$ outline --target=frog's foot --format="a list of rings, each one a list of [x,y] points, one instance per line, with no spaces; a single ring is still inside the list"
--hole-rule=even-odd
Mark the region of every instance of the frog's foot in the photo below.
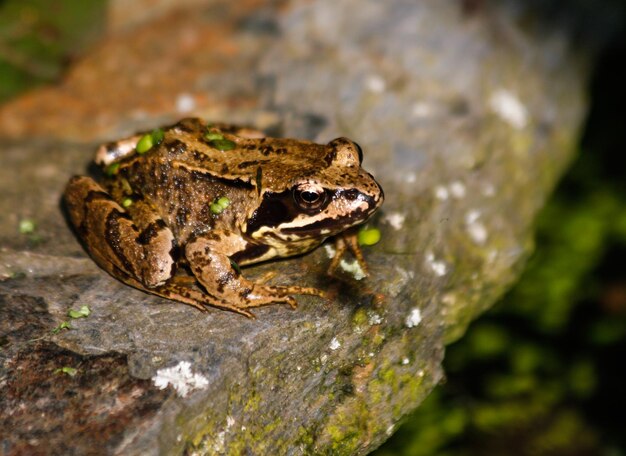
[[[249,311],[231,304],[224,300],[195,289],[190,286],[190,281],[183,277],[176,277],[163,286],[148,291],[159,296],[170,299],[190,305],[203,312],[207,312],[209,307],[214,307],[235,312],[249,318],[255,318],[255,315]]]
[[[350,251],[357,261],[366,277],[369,275],[368,267],[363,255],[362,251],[358,243],[358,237],[356,231],[350,230],[335,237],[335,246],[336,252],[327,271],[328,275],[332,275],[340,263],[342,258],[348,250]]]
[[[247,242],[231,232],[215,230],[188,242],[185,247],[185,255],[194,276],[206,291],[211,300],[208,304],[242,313],[247,312],[247,309],[275,304],[285,304],[296,309],[296,301],[292,294],[305,294],[323,296],[323,292],[312,287],[288,286],[269,286],[254,282],[243,277],[239,269],[234,267],[228,255],[244,249]],[[217,300],[217,304],[211,301]]]
[[[321,297],[325,297],[325,293],[321,290],[312,287],[290,286],[268,286],[260,285],[256,283],[252,283],[252,288],[247,296],[243,307],[248,308],[258,307],[278,303],[283,303],[288,305],[294,310],[297,306],[296,300],[290,295],[312,295]]]
[[[204,293],[192,287],[192,283],[197,283],[195,279],[183,276],[177,276],[163,286],[147,291],[160,296],[190,305],[204,312],[210,307],[214,307],[235,312],[250,318],[256,318],[254,314],[246,309],[284,303],[295,309],[297,305],[295,299],[290,295],[295,294],[305,294],[325,297],[323,291],[310,287],[288,286],[263,286],[251,282],[252,287],[245,302],[239,301],[235,304],[208,293]]]

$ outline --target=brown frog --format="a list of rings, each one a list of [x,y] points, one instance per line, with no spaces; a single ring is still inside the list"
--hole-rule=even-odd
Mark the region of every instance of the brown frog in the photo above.
[[[371,175],[361,168],[362,152],[357,144],[345,138],[338,138],[324,145],[301,140],[263,137],[259,132],[225,125],[208,125],[199,119],[189,118],[169,127],[100,146],[95,161],[104,168],[104,178],[100,184],[89,177],[76,176],[69,181],[64,195],[71,221],[89,253],[99,266],[121,281],[144,291],[191,305],[203,310],[209,305],[253,317],[248,309],[275,303],[297,304],[291,294],[323,294],[319,289],[296,286],[265,286],[243,278],[238,266],[304,253],[316,247],[326,239],[367,220],[383,203],[383,191]],[[363,261],[354,235],[339,237],[337,254],[331,263],[333,268],[347,248]],[[192,275],[176,274],[178,266],[186,266]]]

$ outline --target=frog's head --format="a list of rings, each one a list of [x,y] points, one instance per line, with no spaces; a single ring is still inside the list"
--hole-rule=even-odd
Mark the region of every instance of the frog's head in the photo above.
[[[361,148],[355,143],[345,138],[338,138],[325,145],[310,145],[303,149],[297,159],[286,158],[278,167],[268,171],[268,176],[259,193],[259,200],[249,215],[245,230],[248,235],[259,240],[265,240],[270,244],[321,241],[367,220],[382,204],[384,197],[383,190],[370,174],[361,168],[362,156]]]

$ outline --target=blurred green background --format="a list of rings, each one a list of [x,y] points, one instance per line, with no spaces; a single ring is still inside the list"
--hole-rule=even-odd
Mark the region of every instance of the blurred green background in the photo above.
[[[0,102],[5,101],[22,91],[37,85],[58,80],[71,60],[96,39],[103,30],[105,15],[106,0],[0,0]]]
[[[574,41],[596,56],[589,92],[591,104],[578,158],[537,220],[536,250],[518,284],[489,312],[472,324],[464,338],[448,347],[445,362],[446,379],[385,445],[374,453],[378,456],[407,455],[626,455],[626,369],[623,359],[626,349],[626,124],[626,70],[622,67],[626,59],[626,5],[621,1],[533,1],[547,20],[570,27]],[[68,64],[102,33],[106,0],[4,0],[0,2],[0,103],[33,86],[58,81]]]

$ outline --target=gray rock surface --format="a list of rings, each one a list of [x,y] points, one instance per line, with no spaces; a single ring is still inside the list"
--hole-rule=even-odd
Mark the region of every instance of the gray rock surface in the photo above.
[[[257,124],[275,134],[327,141],[342,134],[358,141],[365,151],[365,164],[387,192],[385,206],[371,224],[381,228],[383,241],[365,251],[372,277],[358,282],[347,269],[334,278],[324,276],[329,260],[324,247],[304,257],[248,268],[244,273],[253,278],[276,270],[275,282],[305,284],[327,288],[333,298],[298,297],[297,311],[278,306],[257,310],[257,321],[217,310],[205,313],[128,288],[99,270],[85,254],[68,227],[59,203],[68,176],[85,171],[94,149],[83,127],[51,132],[14,126],[26,109],[23,100],[2,109],[0,118],[13,118],[12,127],[2,132],[0,181],[0,452],[80,453],[97,442],[102,453],[139,454],[365,454],[390,436],[400,419],[416,407],[442,377],[441,363],[445,343],[461,336],[467,324],[495,301],[517,276],[532,245],[532,220],[573,154],[584,107],[582,72],[569,52],[565,35],[518,27],[511,11],[484,3],[477,9],[465,9],[459,1],[297,1],[253,4],[245,11],[212,4],[168,25],[190,35],[226,22],[237,61],[217,67],[197,57],[191,95],[217,92],[210,104],[192,103],[184,113]],[[109,137],[128,132],[130,125],[150,125],[181,115],[181,104],[154,113],[120,109],[117,123],[96,135]],[[71,309],[89,305],[91,315],[71,322],[73,329],[51,333]],[[146,55],[121,55],[114,45],[102,47],[94,60],[141,59]],[[160,33],[142,29],[136,32],[158,53]],[[80,67],[62,88],[65,94],[78,91]],[[35,233],[19,233],[19,222],[28,218],[36,223]],[[29,95],[28,103],[52,99],[50,92]],[[119,46],[134,39],[131,32],[115,38]],[[73,377],[58,369],[64,366],[78,369]],[[206,42],[207,53],[222,47]],[[171,67],[170,78],[182,77]]]

